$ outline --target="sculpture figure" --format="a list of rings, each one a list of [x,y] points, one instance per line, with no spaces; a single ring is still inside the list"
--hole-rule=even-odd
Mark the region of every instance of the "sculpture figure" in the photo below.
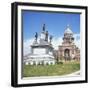
[[[35,36],[35,41],[37,42],[38,37],[38,33],[36,31]]]
[[[53,36],[51,34],[49,40],[50,38],[50,44],[51,44]]]
[[[46,31],[45,37],[45,41],[49,42],[48,41],[48,31]]]
[[[45,33],[45,23],[43,26],[43,30]]]

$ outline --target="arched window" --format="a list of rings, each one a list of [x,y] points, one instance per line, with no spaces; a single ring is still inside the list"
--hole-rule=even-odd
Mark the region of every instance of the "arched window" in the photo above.
[[[70,50],[69,49],[65,49],[64,54],[65,60],[70,60]]]

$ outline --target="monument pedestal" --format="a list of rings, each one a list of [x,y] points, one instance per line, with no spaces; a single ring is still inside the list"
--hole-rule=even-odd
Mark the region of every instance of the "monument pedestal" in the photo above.
[[[24,63],[27,65],[29,64],[32,65],[54,65],[55,63],[54,57],[52,55],[48,55],[42,54],[44,55],[30,55],[30,56],[27,60],[26,59]]]
[[[27,64],[34,65],[39,65],[37,64],[41,65],[39,64],[48,65],[46,64],[51,65],[51,64],[54,65],[55,63],[55,59],[53,55],[53,48],[51,43],[52,37],[50,37],[50,41],[48,43],[48,31],[45,31],[45,27],[43,27],[43,31],[41,32],[41,36],[39,42],[37,42],[37,38],[38,34],[36,32],[35,38],[36,36],[34,43],[33,41],[33,45],[31,45],[31,54],[25,59],[24,60],[24,64],[29,65]]]

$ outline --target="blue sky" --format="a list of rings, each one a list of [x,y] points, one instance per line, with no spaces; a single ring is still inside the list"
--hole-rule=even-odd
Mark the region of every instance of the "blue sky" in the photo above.
[[[54,13],[48,12],[44,12],[28,11],[22,11],[22,16],[23,24],[22,22],[23,26],[22,24],[23,28],[23,32],[24,48],[24,55],[25,55],[31,52],[31,49],[30,44],[31,46],[34,40],[35,32],[36,32],[40,35],[41,30],[42,32],[42,28],[43,24],[46,24],[46,32],[48,29],[49,34],[52,35],[53,35],[52,46],[53,44],[54,49],[58,49],[58,46],[62,44],[62,38],[65,30],[68,24],[69,24],[74,34],[75,41],[74,39],[74,41],[77,47],[78,46],[80,49],[80,14],[63,13],[58,12],[60,13],[58,13],[52,12]]]
[[[38,31],[39,35],[42,30],[42,26],[45,22],[46,26],[46,30],[48,30],[48,31],[52,36],[53,34],[53,38],[56,37],[58,37],[63,36],[66,26],[69,24],[71,28],[74,33],[80,33],[80,14],[63,13],[61,12],[62,13],[58,13],[52,12],[54,13],[48,12],[42,12],[38,11],[40,12],[32,11],[22,11],[23,25],[23,37],[24,41],[25,41],[30,38],[34,37],[36,31],[37,33]]]

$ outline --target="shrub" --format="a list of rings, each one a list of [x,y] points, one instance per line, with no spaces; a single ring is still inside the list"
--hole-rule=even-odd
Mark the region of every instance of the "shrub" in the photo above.
[[[55,62],[58,64],[63,64],[63,62],[59,61],[61,62]]]

